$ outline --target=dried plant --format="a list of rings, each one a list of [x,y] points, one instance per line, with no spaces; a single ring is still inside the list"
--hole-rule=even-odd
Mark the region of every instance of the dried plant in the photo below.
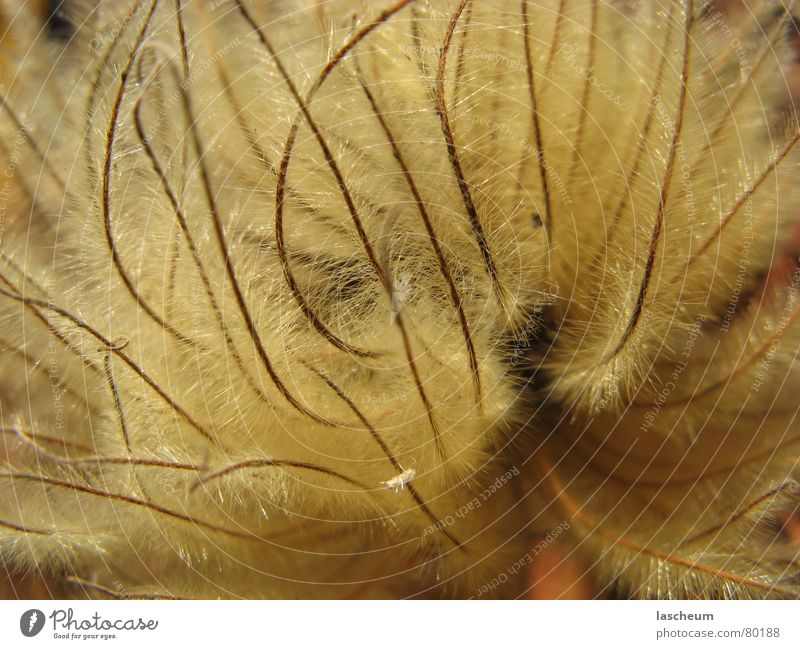
[[[520,596],[531,586],[524,576],[542,548],[555,543],[590,568],[600,585],[634,597],[798,597],[800,584],[796,551],[774,527],[797,502],[798,258],[800,127],[789,85],[794,3],[765,0],[734,6],[688,0],[334,1],[67,0],[62,10],[74,33],[67,44],[47,39],[34,15],[9,0],[4,8],[0,150],[4,183],[0,199],[0,426],[0,556],[9,570],[35,570],[72,584],[70,593],[122,597],[289,597]]]

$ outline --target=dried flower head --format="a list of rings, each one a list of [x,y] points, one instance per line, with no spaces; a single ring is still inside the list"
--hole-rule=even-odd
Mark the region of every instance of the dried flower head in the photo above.
[[[519,596],[529,588],[528,567],[553,543],[580,559],[601,585],[637,597],[798,597],[800,586],[796,550],[775,531],[775,522],[797,502],[798,258],[800,127],[790,86],[794,2],[704,3],[697,0],[331,1],[273,0],[66,0],[69,42],[47,39],[33,13],[3,2],[7,32],[1,64],[0,161],[5,168],[0,203],[0,556],[8,569],[35,570],[72,583],[71,593],[136,597]]]

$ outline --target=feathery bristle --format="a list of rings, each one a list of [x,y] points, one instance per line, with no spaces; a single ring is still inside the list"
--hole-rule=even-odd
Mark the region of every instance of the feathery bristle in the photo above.
[[[795,503],[798,284],[796,245],[800,125],[788,87],[794,3],[755,2],[736,12],[720,2],[581,0],[351,2],[139,0],[64,3],[74,34],[66,45],[44,40],[32,15],[2,13],[20,42],[1,63],[0,161],[7,167],[0,249],[0,417],[4,442],[0,480],[0,555],[7,564],[69,578],[75,593],[152,597],[516,596],[529,587],[515,567],[542,535],[573,545],[600,581],[637,597],[798,597],[800,588],[794,549],[774,541],[764,524]]]

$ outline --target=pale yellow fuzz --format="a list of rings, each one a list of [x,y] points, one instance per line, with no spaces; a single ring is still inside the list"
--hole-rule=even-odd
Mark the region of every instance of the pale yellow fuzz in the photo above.
[[[70,578],[91,594],[168,597],[290,597],[513,596],[526,591],[523,566],[540,536],[574,544],[600,581],[637,596],[798,596],[791,550],[777,551],[759,525],[794,499],[797,278],[761,281],[785,254],[798,213],[798,123],[786,86],[789,15],[775,2],[755,3],[746,16],[693,2],[611,0],[304,2],[107,1],[65,3],[76,36],[61,48],[33,36],[32,52],[2,66],[1,160],[9,170],[0,244],[0,414],[3,437],[0,500],[0,556],[8,565]],[[11,28],[34,30],[26,16]]]

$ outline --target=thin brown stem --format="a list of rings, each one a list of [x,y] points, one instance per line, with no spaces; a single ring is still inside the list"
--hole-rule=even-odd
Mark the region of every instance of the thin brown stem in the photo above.
[[[564,509],[574,520],[578,521],[593,533],[609,542],[614,546],[618,546],[630,551],[656,559],[738,584],[755,588],[766,591],[779,593],[785,596],[793,596],[792,591],[776,584],[770,584],[734,573],[716,568],[676,555],[671,552],[664,552],[629,540],[603,528],[590,517],[584,513],[578,503],[569,495],[554,469],[551,462],[540,453],[537,457],[537,461],[544,474],[554,496]]]
[[[664,175],[661,185],[658,208],[652,232],[642,280],[634,309],[630,317],[625,331],[616,347],[609,356],[602,362],[606,362],[620,353],[640,322],[649,289],[663,225],[667,201],[673,173],[676,156],[683,125],[688,87],[689,65],[691,50],[691,37],[690,32],[694,17],[694,0],[688,0],[685,10],[685,15],[683,55],[677,111]]]
[[[482,256],[486,270],[491,280],[499,301],[504,304],[502,285],[498,281],[497,270],[472,197],[471,191],[463,170],[455,141],[446,103],[445,84],[445,73],[448,55],[453,35],[457,24],[466,6],[472,0],[461,0],[451,17],[440,51],[438,62],[435,87],[436,105],[436,110],[440,120],[442,133],[444,138],[450,164],[464,204],[473,233]]]
[[[448,287],[450,297],[458,317],[468,354],[476,395],[476,403],[481,404],[482,396],[478,360],[469,325],[465,314],[461,297],[448,267],[444,253],[427,210],[425,202],[420,193],[410,169],[382,112],[378,107],[376,99],[365,83],[358,67],[360,85],[392,149],[393,155],[400,167],[407,185],[412,194],[421,219],[428,235],[428,239],[436,257],[441,274]]]

